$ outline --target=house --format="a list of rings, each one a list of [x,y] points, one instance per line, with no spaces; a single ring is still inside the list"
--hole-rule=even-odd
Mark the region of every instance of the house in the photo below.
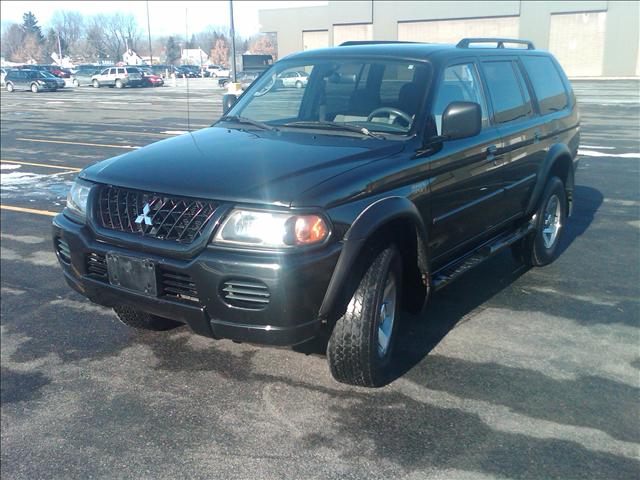
[[[194,49],[182,49],[181,60],[182,64],[201,65],[208,64],[209,60],[209,56],[200,48]]]

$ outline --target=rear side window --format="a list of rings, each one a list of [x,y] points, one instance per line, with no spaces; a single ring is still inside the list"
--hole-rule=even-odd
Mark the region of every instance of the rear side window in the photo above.
[[[126,71],[122,68],[118,68],[117,71],[118,74],[124,74],[125,72]]]
[[[539,103],[540,109],[542,115],[561,110],[568,106],[568,99],[564,85],[558,71],[550,58],[546,57],[532,56],[523,56],[521,60],[533,85],[533,88]]]
[[[528,116],[532,113],[531,103],[521,75],[519,71],[515,69],[512,61],[493,61],[482,63],[485,75],[494,110],[495,119],[497,123],[504,123]]]

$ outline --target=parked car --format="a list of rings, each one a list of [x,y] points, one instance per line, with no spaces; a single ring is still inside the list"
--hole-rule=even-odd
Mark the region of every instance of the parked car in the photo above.
[[[175,67],[175,69],[176,77],[181,78],[194,78],[198,77],[197,73],[188,68],[180,66],[179,67]]]
[[[183,71],[187,73],[188,73],[189,78],[197,78],[201,76],[200,70],[198,66],[192,65],[180,65],[178,68]]]
[[[92,85],[93,76],[99,74],[103,69],[93,66],[86,67],[81,65],[73,76],[72,84],[77,87],[84,85]]]
[[[158,87],[164,85],[164,80],[158,75],[154,74],[150,68],[140,68],[142,75],[142,85],[145,86]]]
[[[51,78],[43,77],[41,71],[35,70],[17,69],[7,72],[5,79],[5,87],[8,92],[12,92],[16,90],[30,90],[34,93],[37,93],[41,91],[54,91],[58,88],[56,80]]]
[[[7,73],[14,69],[8,68],[3,67],[1,68],[0,69],[0,86],[4,87],[5,85],[5,78]]]
[[[576,100],[567,77],[554,57],[523,40],[487,39],[476,49],[477,39],[464,39],[455,46],[390,42],[349,42],[341,47],[296,53],[272,65],[241,97],[223,96],[223,116],[213,127],[170,138],[85,168],[72,186],[64,211],[53,220],[53,245],[69,286],[94,302],[114,308],[122,322],[138,329],[163,330],[186,322],[198,334],[246,342],[291,345],[318,339],[324,342],[331,374],[340,382],[371,387],[388,383],[396,371],[393,359],[401,308],[419,313],[431,294],[509,246],[518,260],[529,267],[550,264],[561,252],[562,238],[573,203],[580,123]],[[280,75],[308,70],[309,82],[303,91],[274,88]]]
[[[62,78],[69,78],[71,77],[71,73],[69,69],[62,67],[54,65],[47,65],[46,67],[49,72],[57,77]]]
[[[219,65],[210,65],[206,67],[206,69],[210,74],[213,77],[229,77],[230,75],[230,70],[227,68],[223,67]]]
[[[262,72],[256,72],[252,71],[250,72],[239,72],[236,77],[237,78],[237,82],[241,84],[243,90],[245,90],[259,77]],[[218,78],[218,86],[222,87],[226,87],[233,80],[227,76],[222,78]]]
[[[176,75],[177,71],[175,65],[152,65],[151,68],[154,74],[158,75],[165,79],[169,78],[173,75]]]
[[[65,86],[65,80],[62,78],[57,77],[54,75],[46,71],[39,71],[39,75],[43,78],[52,80],[56,81],[57,89],[63,89]]]
[[[142,76],[138,68],[130,66],[125,67],[112,67],[104,69],[98,74],[92,76],[91,81],[93,87],[98,88],[102,86],[113,86],[116,88],[123,88],[126,86],[138,86],[142,84]]]
[[[289,87],[302,88],[306,86],[308,81],[308,74],[303,71],[294,71],[290,72],[285,72],[281,75],[278,78],[281,86],[285,87]]]

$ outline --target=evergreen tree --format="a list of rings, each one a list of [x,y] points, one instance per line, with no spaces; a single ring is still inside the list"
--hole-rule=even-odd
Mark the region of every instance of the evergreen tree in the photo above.
[[[33,35],[38,43],[42,43],[44,41],[44,37],[42,33],[41,28],[38,24],[36,16],[30,11],[23,14],[23,23],[22,27],[26,34],[30,34]]]
[[[180,47],[175,41],[174,37],[170,36],[167,40],[166,47],[166,62],[169,64],[173,64],[180,59],[181,55]]]

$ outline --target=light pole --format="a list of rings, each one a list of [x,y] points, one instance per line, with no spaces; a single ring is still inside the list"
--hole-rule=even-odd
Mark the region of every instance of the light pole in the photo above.
[[[232,77],[233,83],[237,83],[236,60],[235,37],[234,23],[233,8],[233,0],[229,0],[230,18],[230,25],[231,47],[231,52],[232,60],[231,64],[232,72]]]
[[[149,64],[151,65],[153,64],[152,53],[151,37],[150,30],[150,26],[149,5],[149,1],[147,0],[146,3],[147,22],[148,24],[148,35],[149,55],[149,60],[150,58]]]

